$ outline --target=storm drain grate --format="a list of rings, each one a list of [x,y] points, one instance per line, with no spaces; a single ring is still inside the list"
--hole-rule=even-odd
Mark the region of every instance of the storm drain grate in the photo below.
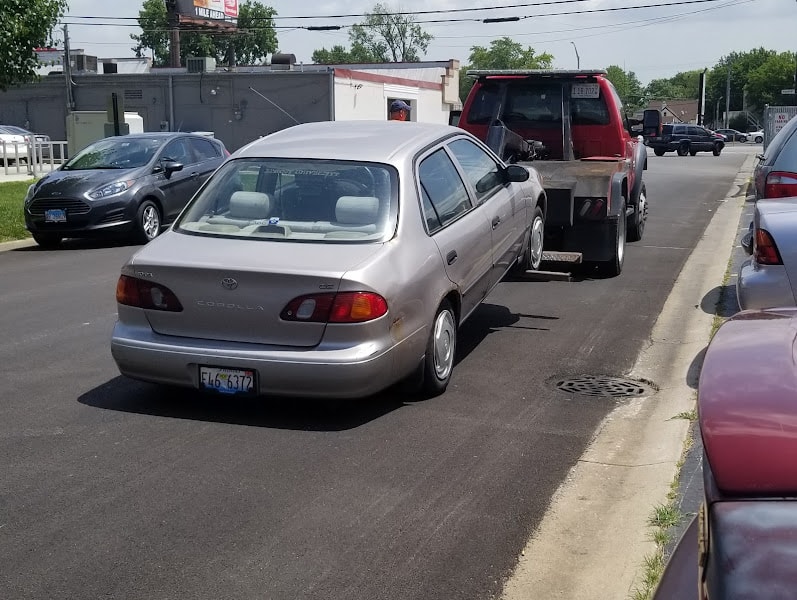
[[[650,384],[632,379],[604,376],[583,375],[578,377],[558,380],[554,383],[556,388],[567,393],[595,397],[622,398],[646,396],[656,392],[655,387]]]

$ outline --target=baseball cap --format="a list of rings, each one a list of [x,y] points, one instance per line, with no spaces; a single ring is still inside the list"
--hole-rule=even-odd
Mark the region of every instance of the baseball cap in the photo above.
[[[411,110],[411,107],[405,102],[401,100],[394,100],[389,107],[391,112],[402,110]]]

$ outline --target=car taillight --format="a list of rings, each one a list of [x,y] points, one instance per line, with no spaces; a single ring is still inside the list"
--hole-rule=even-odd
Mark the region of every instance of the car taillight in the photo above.
[[[183,307],[173,292],[166,287],[152,282],[132,277],[121,275],[117,283],[116,292],[116,301],[121,304],[146,309],[176,312],[181,312]]]
[[[376,319],[387,313],[387,301],[381,296],[371,292],[344,292],[340,293],[315,294],[298,297],[292,300],[282,311],[280,317],[285,321],[344,323],[357,323]]]
[[[224,151],[224,155],[225,157],[229,157],[231,154],[225,147]]]
[[[764,189],[765,193],[765,198],[782,198],[786,197],[797,196],[797,174],[789,172],[770,172],[767,177]]]
[[[755,231],[754,252],[753,253],[756,263],[766,265],[782,265],[783,263],[776,245],[770,233],[764,229],[759,229]]]

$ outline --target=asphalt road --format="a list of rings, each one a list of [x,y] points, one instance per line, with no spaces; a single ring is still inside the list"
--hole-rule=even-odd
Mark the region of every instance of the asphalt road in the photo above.
[[[114,292],[118,269],[136,247],[74,242],[54,251],[25,248],[0,253],[0,377],[0,598],[193,598],[469,600],[495,598],[560,483],[592,438],[597,425],[619,400],[564,394],[552,382],[585,374],[622,376],[632,367],[679,272],[751,148],[728,148],[721,156],[651,157],[645,179],[652,210],[644,240],[628,245],[625,269],[619,279],[503,282],[461,331],[458,361],[449,391],[437,398],[415,403],[392,391],[365,402],[229,401],[139,383],[119,377],[108,349],[115,314]]]

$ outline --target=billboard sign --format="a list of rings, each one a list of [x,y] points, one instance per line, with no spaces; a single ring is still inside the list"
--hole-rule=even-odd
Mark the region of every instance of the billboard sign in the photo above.
[[[193,19],[231,21],[237,20],[238,14],[238,0],[177,0],[176,5],[176,11],[179,16],[186,17]]]

